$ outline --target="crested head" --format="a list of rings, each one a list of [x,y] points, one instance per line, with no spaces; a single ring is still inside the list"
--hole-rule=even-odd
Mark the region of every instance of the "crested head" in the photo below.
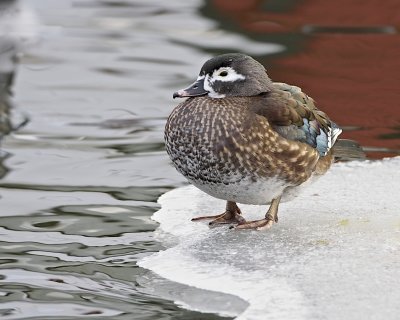
[[[184,97],[206,95],[213,98],[219,98],[239,96],[254,96],[271,91],[272,82],[269,78],[264,67],[258,62],[251,57],[247,55],[239,53],[229,53],[217,56],[205,62],[201,69],[197,81],[189,87],[174,94],[174,97]]]

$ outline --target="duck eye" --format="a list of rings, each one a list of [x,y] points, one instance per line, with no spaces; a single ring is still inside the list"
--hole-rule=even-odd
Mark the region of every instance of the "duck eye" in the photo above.
[[[222,71],[219,73],[219,77],[220,76],[224,77],[228,75],[228,72],[226,71]]]

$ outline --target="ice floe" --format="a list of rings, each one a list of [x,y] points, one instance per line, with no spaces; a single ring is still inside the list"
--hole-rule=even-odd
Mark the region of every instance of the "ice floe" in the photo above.
[[[228,227],[209,228],[206,223],[191,222],[190,218],[194,216],[220,213],[224,210],[225,202],[213,198],[190,186],[177,189],[165,194],[159,199],[162,209],[155,213],[153,218],[160,223],[159,238],[168,249],[146,257],[139,261],[139,265],[153,271],[166,279],[197,288],[237,296],[249,304],[243,304],[242,310],[235,309],[228,303],[222,304],[216,312],[225,315],[233,315],[241,319],[397,319],[400,312],[400,206],[400,157],[378,161],[370,161],[335,164],[327,175],[305,190],[303,194],[293,201],[281,204],[278,224],[266,232],[229,230]],[[263,217],[267,207],[241,205],[242,212],[247,219]],[[202,309],[199,297],[186,297],[185,306],[197,310]],[[202,295],[198,289],[193,294]]]

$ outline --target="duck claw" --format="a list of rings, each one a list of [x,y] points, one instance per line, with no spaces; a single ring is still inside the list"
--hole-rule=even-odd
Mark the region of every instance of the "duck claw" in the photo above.
[[[260,231],[270,229],[274,223],[274,220],[269,218],[264,218],[264,219],[252,221],[241,223],[235,226],[231,226],[230,229],[240,230],[247,229],[251,229]]]

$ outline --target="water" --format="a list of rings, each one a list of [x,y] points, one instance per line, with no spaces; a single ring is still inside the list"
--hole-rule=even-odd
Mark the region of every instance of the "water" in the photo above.
[[[309,81],[309,73],[302,74],[306,82],[297,81],[298,69],[291,67],[290,55],[301,51],[301,42],[307,37],[302,30],[280,34],[256,31],[246,24],[258,17],[253,14],[238,27],[241,17],[213,2],[145,0],[141,1],[35,0],[20,2],[9,0],[0,5],[0,31],[1,133],[6,134],[30,121],[21,129],[3,139],[0,169],[0,313],[2,319],[84,319],[88,318],[131,319],[208,319],[233,318],[254,303],[233,290],[212,293],[215,288],[198,285],[155,270],[164,277],[138,266],[137,262],[151,254],[181,243],[178,236],[167,236],[151,217],[160,207],[156,200],[163,194],[186,183],[171,167],[163,146],[163,132],[165,120],[176,102],[171,99],[172,93],[193,81],[203,61],[220,52],[241,51],[252,55],[269,65],[276,79],[303,85],[311,95],[328,102],[343,96],[325,97],[326,89],[312,84],[322,80]],[[399,154],[397,119],[398,109],[381,108],[385,122],[367,112],[361,117],[348,116],[327,105],[329,114],[346,126],[348,135],[361,141],[375,158]],[[209,248],[201,237],[206,231],[197,223],[194,235],[198,233],[204,250]],[[272,4],[264,10],[289,10]],[[395,93],[388,96],[393,103],[398,100]],[[216,238],[225,235],[223,230],[216,232]],[[371,105],[361,104],[365,110],[371,110]],[[303,47],[306,57],[309,52]]]

